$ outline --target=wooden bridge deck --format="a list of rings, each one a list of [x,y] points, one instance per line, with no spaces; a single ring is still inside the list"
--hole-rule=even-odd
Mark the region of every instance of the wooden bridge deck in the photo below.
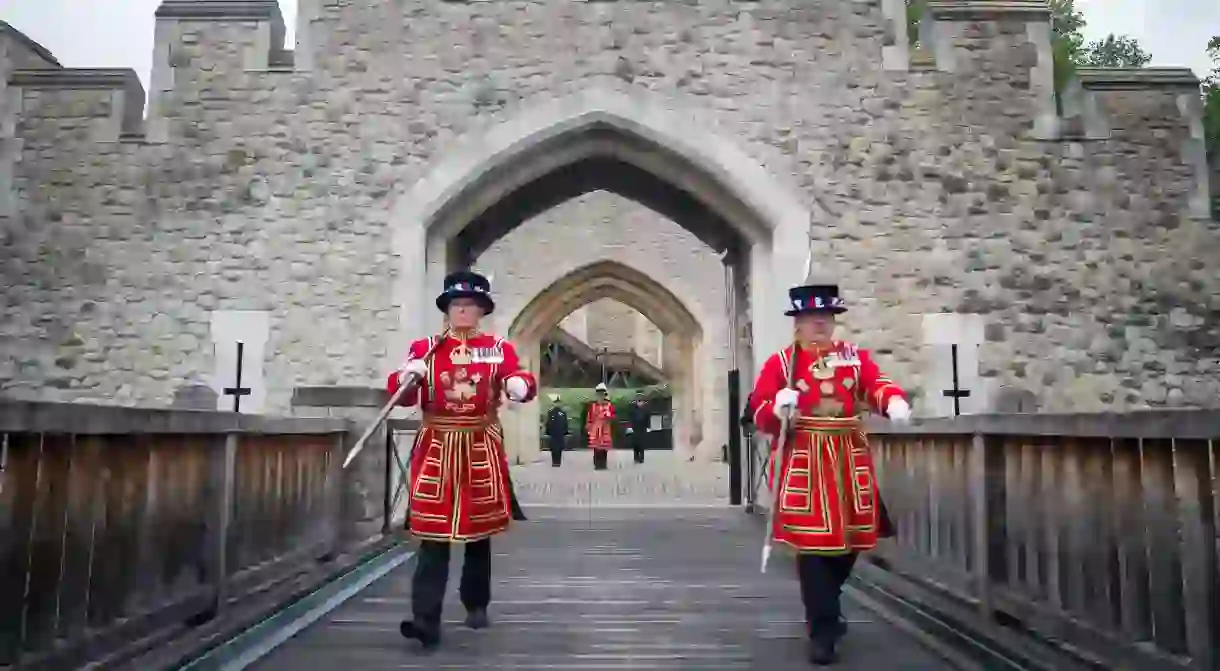
[[[653,508],[533,508],[531,518],[494,541],[492,629],[474,632],[460,625],[465,613],[456,598],[461,553],[456,552],[445,615],[444,645],[433,655],[420,655],[415,643],[400,638],[396,627],[409,608],[411,562],[401,565],[249,667],[266,671],[328,671],[346,668],[374,671],[381,669],[681,669],[692,670],[765,669],[769,671],[808,668],[797,585],[791,560],[777,556],[766,576],[758,572],[760,525],[739,511],[726,508],[672,510]],[[837,669],[913,670],[954,668],[918,639],[849,599],[844,601],[851,628]]]

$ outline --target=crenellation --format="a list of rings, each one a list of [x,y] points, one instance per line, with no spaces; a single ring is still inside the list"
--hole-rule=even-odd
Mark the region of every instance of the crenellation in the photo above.
[[[145,96],[143,87],[136,73],[130,69],[57,68],[13,71],[9,77],[9,86],[17,90],[20,102],[18,114],[24,120],[36,118],[53,124],[40,130],[52,141],[73,140],[88,140],[96,142],[117,142],[126,137],[141,137]],[[83,118],[91,119],[86,136],[54,125],[56,119],[68,124]],[[78,124],[73,131],[81,130]]]
[[[255,85],[263,86],[269,83],[250,76],[255,73],[293,71],[293,53],[284,48],[285,26],[277,0],[164,0],[155,12],[156,19],[153,62],[150,77],[151,92],[149,105],[148,136],[152,142],[168,142],[174,134],[175,121],[181,122],[183,106],[217,94],[223,99]]]
[[[1172,169],[1187,174],[1191,190],[1186,215],[1204,220],[1209,217],[1210,188],[1202,123],[1202,105],[1198,78],[1188,68],[1080,68],[1064,97],[1064,117],[1070,134],[1067,139],[1078,141],[1104,141],[1121,136],[1126,143],[1153,148],[1157,155],[1175,157]]]
[[[1011,86],[1026,93],[1023,99],[1015,96],[1010,102],[1021,102],[1021,108],[1028,110],[1031,125],[1023,133],[1030,138],[1053,139],[1058,136],[1059,122],[1055,99],[1053,52],[1051,48],[1051,14],[1047,0],[933,0],[927,3],[920,25],[920,41],[936,70],[951,73],[970,73],[972,86],[985,82]],[[1005,73],[1006,77],[993,77],[992,73]]]

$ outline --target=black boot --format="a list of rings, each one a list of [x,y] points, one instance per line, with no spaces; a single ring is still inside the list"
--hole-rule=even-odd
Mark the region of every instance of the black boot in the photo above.
[[[440,642],[440,635],[439,628],[429,628],[424,626],[418,625],[412,620],[405,620],[400,623],[400,634],[405,638],[418,640],[421,644],[423,650],[428,652],[436,650],[439,646]]]
[[[811,664],[819,666],[826,666],[834,664],[837,660],[835,637],[818,636],[810,638],[810,645],[809,660]]]
[[[466,626],[473,630],[481,630],[489,627],[491,623],[487,613],[486,609],[477,609],[468,612],[465,621]]]

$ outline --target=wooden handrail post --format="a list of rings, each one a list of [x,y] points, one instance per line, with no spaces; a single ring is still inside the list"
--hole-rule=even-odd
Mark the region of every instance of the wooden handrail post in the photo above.
[[[973,435],[970,462],[970,498],[973,502],[973,578],[981,616],[992,619],[995,611],[992,589],[993,581],[1003,581],[1006,573],[1006,532],[1005,513],[1006,489],[1004,447],[1003,440],[977,432]]]
[[[1174,440],[1174,488],[1177,493],[1181,543],[1184,623],[1187,649],[1191,658],[1191,669],[1214,670],[1217,656],[1216,648],[1220,643],[1216,636],[1217,619],[1220,615],[1220,587],[1217,583],[1216,571],[1217,565],[1215,513],[1210,468],[1210,441]]]
[[[209,456],[209,490],[210,502],[205,544],[205,575],[212,584],[215,595],[215,614],[219,616],[226,608],[228,599],[227,588],[229,570],[227,560],[229,527],[231,523],[235,481],[236,453],[240,439],[238,433],[228,433],[223,436],[223,448],[212,450]]]

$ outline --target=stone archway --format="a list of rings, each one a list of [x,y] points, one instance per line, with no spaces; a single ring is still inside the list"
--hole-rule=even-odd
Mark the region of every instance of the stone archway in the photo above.
[[[705,330],[688,304],[659,282],[636,269],[615,261],[599,261],[570,272],[557,280],[514,313],[504,315],[498,322],[509,324],[507,332],[516,345],[526,367],[535,368],[540,359],[540,343],[547,333],[570,313],[583,306],[603,298],[614,299],[640,312],[663,332],[665,370],[670,376],[673,396],[675,449],[681,450],[689,446],[719,444],[713,439],[704,442],[703,437],[716,435],[727,423],[726,418],[704,410],[707,406],[702,395],[715,389],[698,383],[706,376],[707,357],[700,355],[713,345],[705,342]],[[504,421],[510,454],[526,462],[533,460],[539,449],[539,402],[505,412]]]
[[[395,288],[403,330],[413,335],[435,330],[437,315],[429,304],[446,271],[470,263],[472,254],[456,250],[458,238],[481,225],[488,230],[482,237],[502,235],[529,215],[529,207],[536,212],[595,188],[614,190],[666,214],[686,227],[714,220],[701,237],[720,252],[733,269],[733,284],[751,305],[774,305],[787,287],[799,281],[808,247],[809,211],[757,161],[709,127],[699,115],[683,109],[675,99],[606,79],[589,89],[560,98],[546,98],[489,127],[471,133],[440,153],[421,179],[397,197],[390,217],[396,253],[403,262]],[[787,340],[787,329],[778,310],[747,310],[740,300],[730,321],[747,325],[733,337],[734,355],[740,367],[752,371],[762,362],[754,353],[776,350]],[[516,194],[540,183],[531,202],[517,202],[513,208],[495,208]],[[589,172],[583,184],[563,179],[597,160],[604,163]],[[615,184],[604,183],[621,165],[635,172]],[[645,183],[658,188],[628,195],[632,187]]]

